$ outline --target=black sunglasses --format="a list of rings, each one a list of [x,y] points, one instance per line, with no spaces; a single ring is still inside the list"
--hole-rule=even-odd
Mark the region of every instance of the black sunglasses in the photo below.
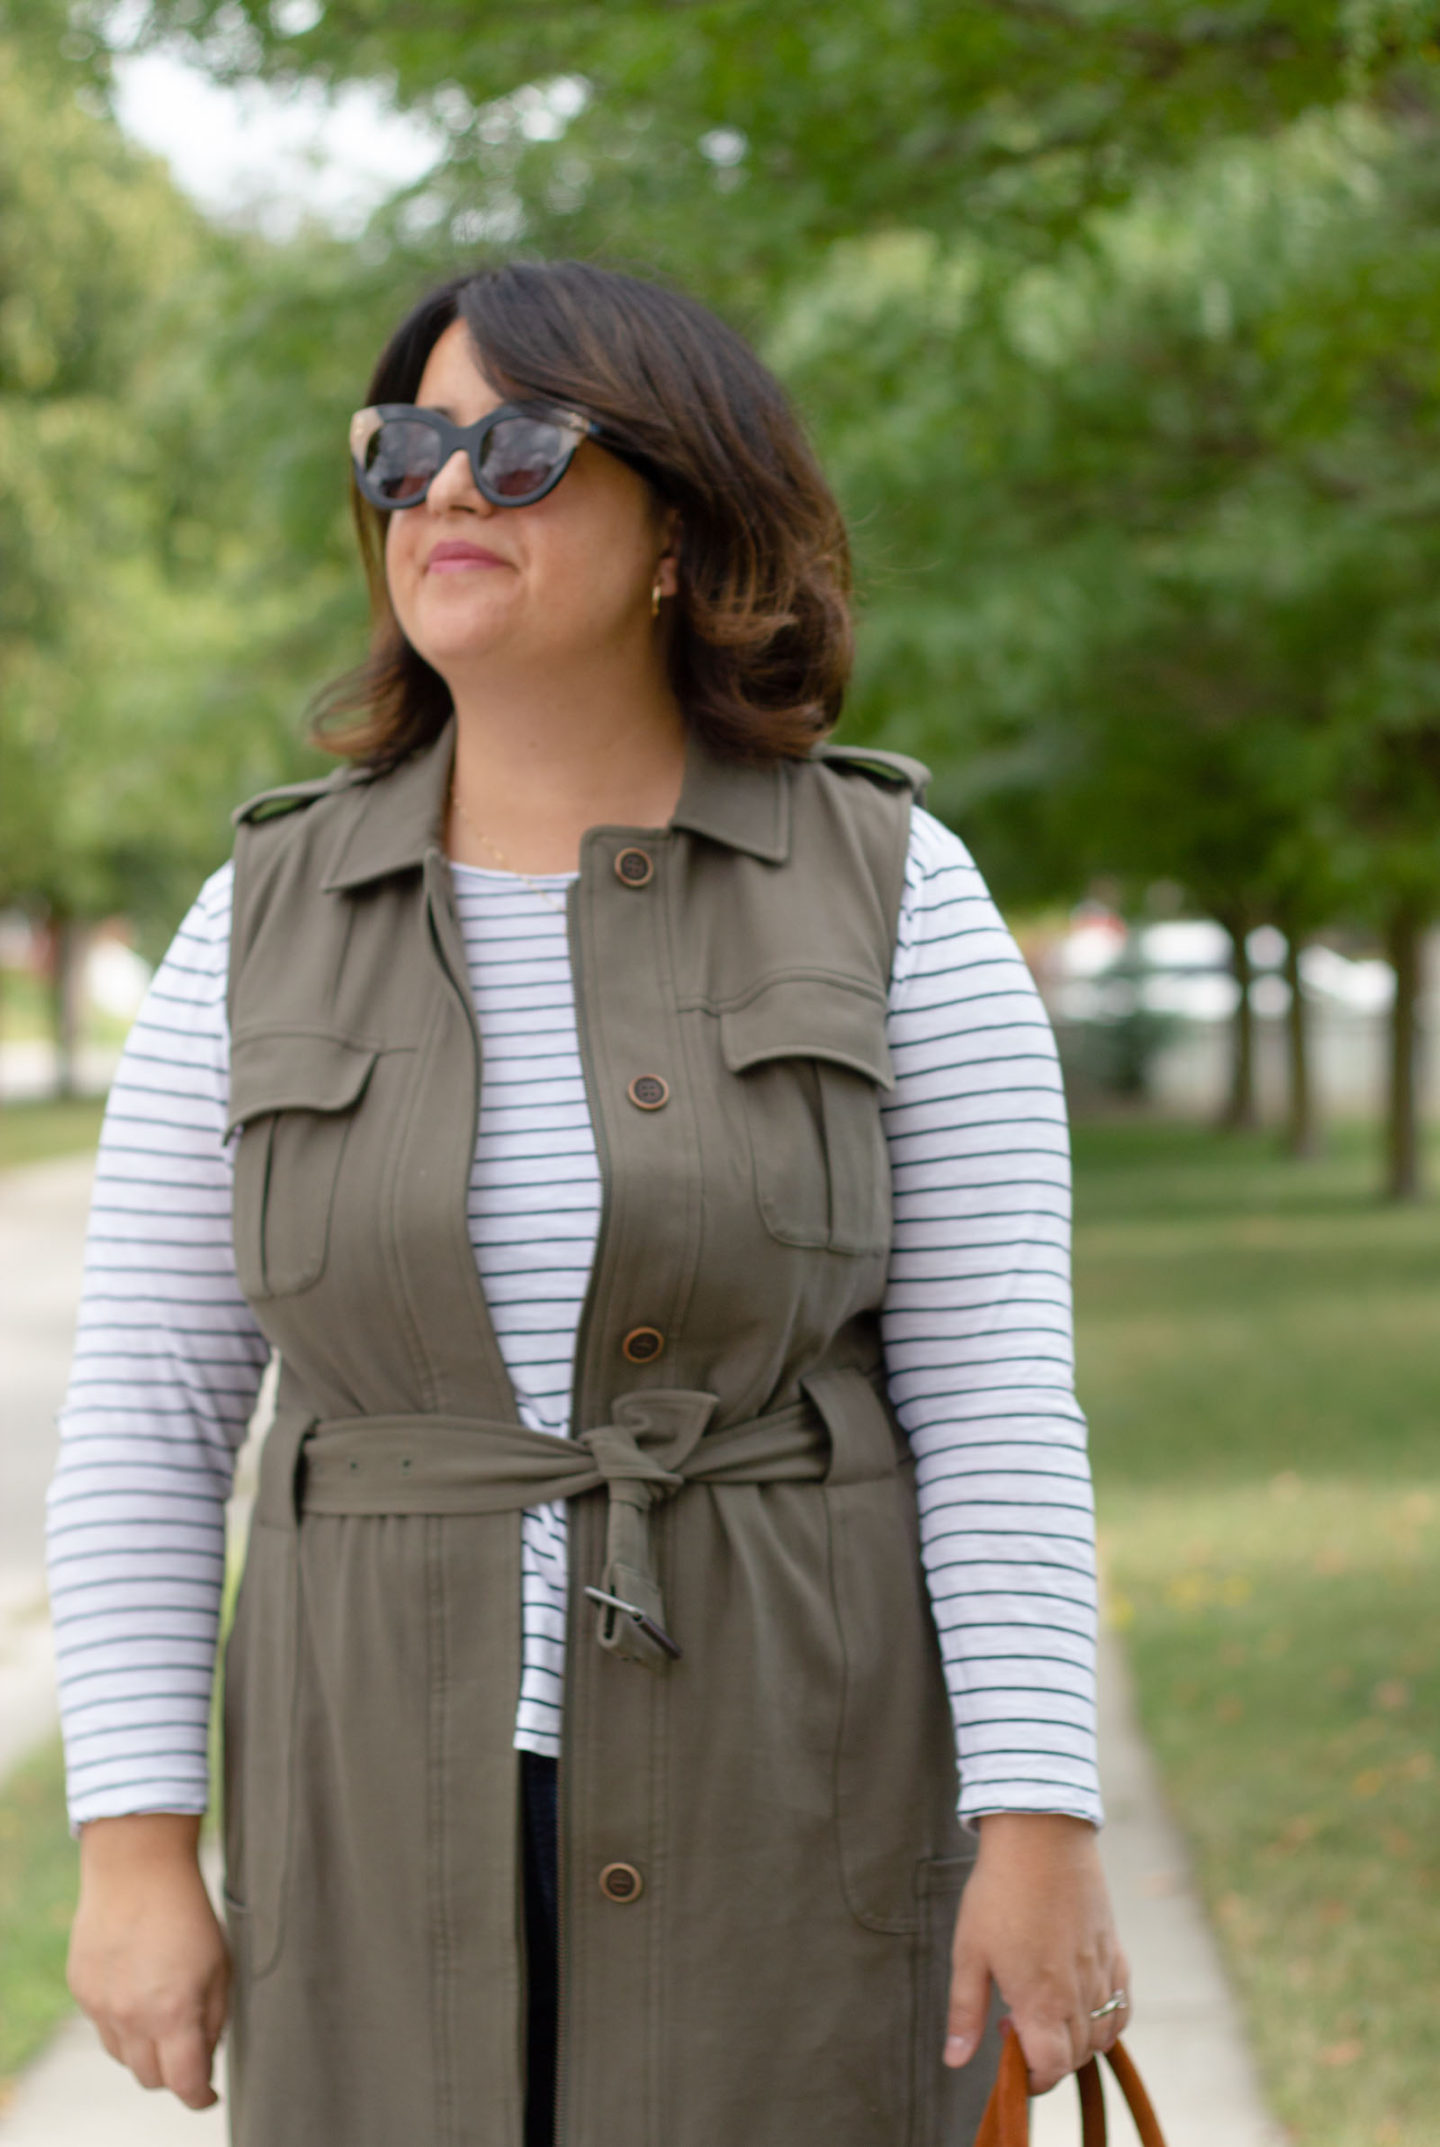
[[[383,512],[410,507],[424,500],[436,475],[457,450],[466,452],[478,492],[496,507],[518,507],[538,502],[559,483],[583,440],[590,438],[642,471],[641,460],[625,450],[600,423],[575,411],[547,404],[506,402],[470,426],[458,426],[439,412],[405,404],[383,404],[358,411],[350,422],[349,440],[357,485],[364,498]]]

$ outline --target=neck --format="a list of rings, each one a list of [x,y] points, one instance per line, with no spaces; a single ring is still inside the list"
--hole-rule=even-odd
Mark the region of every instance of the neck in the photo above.
[[[452,794],[464,808],[464,817],[452,810],[446,841],[451,855],[464,862],[495,866],[497,849],[510,868],[524,873],[575,870],[583,833],[594,825],[662,826],[675,810],[684,770],[686,725],[659,665],[642,676],[607,674],[604,668],[549,673],[542,679],[452,682],[458,732]]]

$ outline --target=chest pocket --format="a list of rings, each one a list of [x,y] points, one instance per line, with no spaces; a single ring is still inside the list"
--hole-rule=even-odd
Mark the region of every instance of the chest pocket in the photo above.
[[[230,1106],[226,1131],[240,1130],[234,1170],[233,1227],[237,1277],[248,1300],[294,1294],[313,1285],[325,1271],[338,1170],[355,1113],[379,1055],[375,1048],[322,1032],[273,1031],[237,1036],[232,1045]]]
[[[880,1091],[894,1085],[881,1001],[866,990],[833,979],[777,978],[719,1016],[724,1066],[741,1081],[759,1211],[769,1233],[781,1243],[857,1255],[878,1253],[888,1248],[891,1219],[890,1169],[880,1114]]]

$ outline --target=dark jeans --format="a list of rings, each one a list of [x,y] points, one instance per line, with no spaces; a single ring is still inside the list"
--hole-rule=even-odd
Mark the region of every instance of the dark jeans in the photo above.
[[[558,1762],[524,1751],[520,1755],[523,1815],[525,1925],[528,1960],[528,2082],[524,2147],[553,2147],[558,2013],[558,1845],[557,1840]]]

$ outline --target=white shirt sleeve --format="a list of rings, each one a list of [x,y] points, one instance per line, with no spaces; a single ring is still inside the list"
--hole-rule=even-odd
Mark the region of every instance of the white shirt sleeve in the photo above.
[[[225,1003],[232,884],[228,864],[207,883],[154,978],[111,1089],[100,1143],[74,1363],[60,1422],[61,1444],[48,1502],[47,1550],[72,1822],[136,1811],[203,1812],[208,1801],[207,1732],[225,1564],[224,1511],[234,1464],[270,1352],[235,1278],[230,1234],[231,1174],[223,1137],[229,1066]]]
[[[1026,965],[961,841],[926,812],[914,811],[887,1023],[897,1085],[883,1108],[894,1186],[895,1231],[882,1323],[889,1395],[916,1455],[923,1561],[941,1647],[962,1775],[961,1815],[968,1820],[988,1811],[1051,1811],[1102,1821],[1095,1748],[1096,1584],[1092,1496],[1083,1416],[1075,1399],[1069,1268],[1070,1180],[1065,1105],[1053,1034]]]

